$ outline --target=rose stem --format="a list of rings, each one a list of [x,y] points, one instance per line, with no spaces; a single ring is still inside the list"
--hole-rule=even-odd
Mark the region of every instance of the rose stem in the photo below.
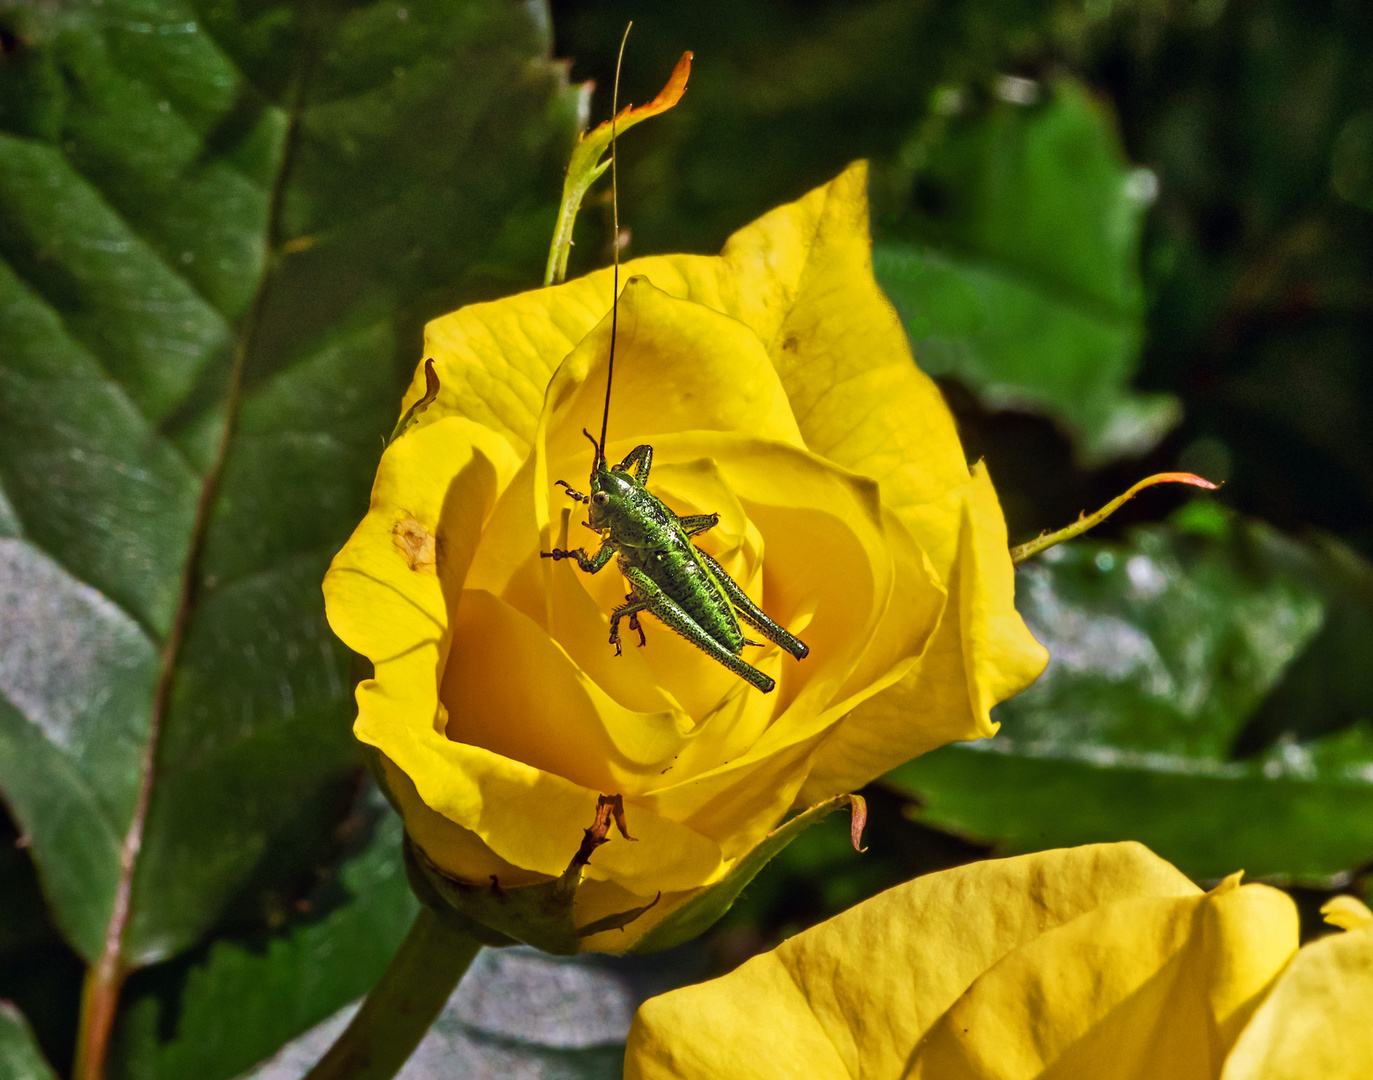
[[[468,935],[441,921],[431,909],[422,906],[407,936],[387,968],[341,1036],[302,1080],[387,1080],[397,1074],[427,1032],[481,947]]]

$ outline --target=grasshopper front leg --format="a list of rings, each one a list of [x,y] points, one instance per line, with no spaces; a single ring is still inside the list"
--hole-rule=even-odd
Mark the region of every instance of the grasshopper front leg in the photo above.
[[[665,624],[731,671],[765,694],[771,692],[775,686],[775,681],[740,658],[707,633],[678,603],[660,589],[648,575],[636,567],[626,567],[622,565],[622,571],[633,589],[634,601],[615,613],[628,614],[627,609],[633,607],[649,611]]]
[[[557,549],[547,552],[540,552],[541,558],[552,558],[555,562],[567,559],[575,559],[579,568],[586,573],[594,574],[601,570],[610,560],[615,553],[615,547],[608,541],[603,543],[594,556],[588,556],[583,548],[571,549]]]
[[[567,482],[563,480],[555,481],[555,486],[560,486],[564,488],[568,496],[579,503],[590,503],[589,497],[581,493],[575,489]]]

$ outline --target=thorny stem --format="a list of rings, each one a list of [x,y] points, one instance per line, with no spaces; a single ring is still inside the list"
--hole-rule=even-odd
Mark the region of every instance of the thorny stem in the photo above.
[[[340,1037],[302,1080],[389,1080],[400,1071],[438,1015],[480,949],[479,943],[444,921],[430,909],[422,906],[407,936],[389,966]]]
[[[572,232],[585,190],[576,190],[571,197],[566,197],[562,200],[546,267],[543,285],[548,286],[562,282],[566,279],[568,261],[572,244]]]
[[[1140,481],[1091,515],[1082,514],[1075,523],[1052,533],[1045,533],[1031,541],[1011,548],[1010,553],[1013,564],[1018,564],[1058,544],[1081,535],[1103,521],[1144,488],[1161,483],[1182,483],[1213,490],[1219,486],[1191,473],[1171,472],[1156,474]]]
[[[618,131],[674,107],[685,91],[693,54],[689,51],[683,53],[662,91],[650,102],[639,108],[627,107],[622,114],[618,112],[618,90],[611,120],[579,136],[565,174],[559,213],[547,261],[544,282],[545,286],[563,282],[566,276],[574,223],[583,199],[590,187],[613,165],[613,149],[609,145]],[[611,160],[600,160],[609,147],[611,151]],[[583,83],[583,93],[589,93],[592,83]]]

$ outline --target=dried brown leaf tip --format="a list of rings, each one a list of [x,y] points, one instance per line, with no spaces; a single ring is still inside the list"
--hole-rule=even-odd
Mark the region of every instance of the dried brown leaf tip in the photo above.
[[[432,359],[425,359],[424,366],[426,389],[424,395],[409,408],[397,423],[390,437],[387,441],[388,446],[417,423],[419,417],[437,398],[440,388],[440,381]]]
[[[609,833],[612,820],[625,840],[634,841],[627,828],[622,795],[616,794],[611,796],[601,795],[598,799],[596,816],[592,826],[584,830],[584,837],[580,847],[569,866],[569,870],[586,865],[594,851],[609,840]]]
[[[862,796],[854,794],[849,796],[851,811],[851,841],[855,850],[861,853],[868,849],[862,843],[862,837],[866,824],[867,816],[866,801]]]

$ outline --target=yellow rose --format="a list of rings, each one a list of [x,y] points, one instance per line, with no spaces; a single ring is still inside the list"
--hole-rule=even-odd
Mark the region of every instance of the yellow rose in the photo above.
[[[1283,892],[1261,885],[1240,885],[1238,873],[1206,893],[1138,844],[1124,843],[1059,850],[965,866],[900,885],[752,959],[726,977],[654,998],[642,1006],[628,1038],[626,1080],[780,1080],[791,1077],[950,1080],[1216,1080],[1352,1080],[1373,1075],[1373,916],[1355,902],[1365,918],[1345,935],[1319,940],[1298,952],[1297,908]]]
[[[1322,908],[1327,921],[1347,932],[1323,937],[1302,948],[1245,1028],[1226,1061],[1220,1080],[1364,1080],[1373,1075],[1373,912],[1353,897],[1337,897]]]
[[[367,516],[334,562],[324,585],[331,627],[376,670],[358,689],[357,738],[377,751],[387,786],[423,863],[454,883],[498,892],[557,880],[578,848],[603,795],[622,795],[629,833],[596,851],[575,894],[579,929],[654,903],[625,929],[589,934],[579,947],[620,952],[739,866],[789,811],[853,789],[906,759],[947,742],[993,734],[988,709],[1036,677],[1046,658],[1015,613],[1004,523],[986,469],[967,466],[949,413],[934,385],[915,368],[900,322],[871,276],[863,165],[735,234],[719,257],[651,256],[624,265],[607,454],[615,462],[640,442],[654,446],[650,488],[679,513],[720,513],[720,525],[697,539],[763,609],[811,647],[801,662],[772,647],[746,654],[778,684],[764,696],[652,619],[643,619],[648,644],[617,657],[607,641],[609,613],[626,591],[613,564],[594,577],[539,553],[592,539],[556,480],[584,488],[593,455],[581,429],[599,430],[610,331],[611,271],[451,313],[426,328],[441,387],[436,401],[384,452]],[[419,371],[405,403],[421,399],[424,376]]]

